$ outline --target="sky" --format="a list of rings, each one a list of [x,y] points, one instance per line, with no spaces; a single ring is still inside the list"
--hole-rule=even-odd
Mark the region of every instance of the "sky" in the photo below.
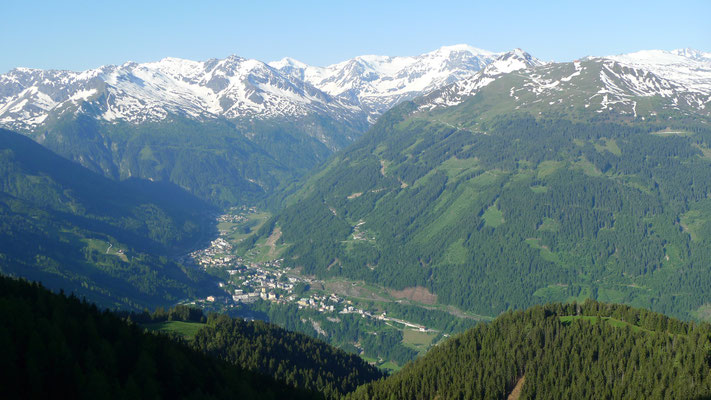
[[[545,61],[568,61],[590,55],[612,55],[646,49],[671,49],[688,47],[711,52],[711,0],[644,1],[608,0],[583,1],[492,1],[391,1],[385,0],[331,1],[239,1],[181,0],[63,1],[3,0],[0,9],[3,21],[0,25],[0,74],[19,66],[35,68],[81,70],[129,61],[144,62],[173,57],[201,60],[225,57],[234,54],[267,62],[288,56],[313,65],[327,65],[365,54],[415,55],[434,50],[442,46],[462,43],[497,52],[520,48]]]

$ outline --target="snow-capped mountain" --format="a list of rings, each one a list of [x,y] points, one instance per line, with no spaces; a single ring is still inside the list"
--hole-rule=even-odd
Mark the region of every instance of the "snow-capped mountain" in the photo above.
[[[611,110],[636,117],[640,111],[642,115],[653,115],[662,110],[708,113],[711,103],[711,58],[709,54],[687,49],[670,51],[655,50],[608,57],[592,57],[569,63],[543,63],[518,49],[501,57],[473,76],[437,90],[418,100],[420,111],[457,105],[494,82],[502,80],[495,90],[507,94],[511,108],[544,111],[555,107],[570,108],[579,107],[588,111],[601,112]],[[653,97],[659,99],[653,108],[648,102]]]
[[[0,77],[0,124],[8,128],[26,130],[38,126],[50,116],[68,112],[89,114],[104,121],[124,121],[132,123],[161,120],[172,114],[197,119],[224,117],[231,119],[246,117],[272,118],[301,116],[311,113],[326,114],[337,119],[362,118],[362,112],[358,107],[339,98],[335,98],[302,81],[288,78],[263,62],[232,56],[225,59],[200,62],[173,58],[145,64],[127,63],[120,66],[108,66],[82,72],[60,71],[48,71],[18,68]]]
[[[433,52],[413,57],[363,56],[326,67],[313,67],[289,58],[268,64],[255,60],[233,56],[220,60],[197,61],[169,58],[156,62],[138,64],[129,62],[119,66],[107,66],[80,72],[18,68],[0,76],[0,126],[22,131],[31,130],[56,117],[69,113],[90,115],[102,121],[138,123],[161,120],[172,114],[195,119],[224,117],[229,119],[250,118],[265,119],[282,117],[291,118],[314,114],[349,123],[371,120],[398,102],[418,96],[468,76],[492,62],[498,54],[464,45],[443,47]]]
[[[345,98],[361,106],[372,117],[380,114],[399,102],[417,97],[469,76],[485,67],[502,55],[466,45],[446,46],[431,52],[412,57],[395,57],[368,55],[358,57],[325,67],[313,67],[289,58],[270,63],[271,66],[292,77],[303,80],[333,96]]]
[[[172,58],[150,63],[128,63],[79,72],[17,68],[0,77],[0,126],[21,131],[31,131],[56,118],[67,115],[88,115],[101,121],[138,123],[163,120],[171,114],[197,120],[216,118],[267,120],[271,118],[295,119],[315,114],[351,126],[363,126],[399,102],[426,95],[420,103],[424,109],[455,105],[501,77],[513,73],[528,76],[523,86],[512,90],[528,90],[539,96],[560,92],[579,84],[587,63],[597,63],[597,89],[584,102],[604,108],[616,103],[632,106],[634,97],[659,95],[672,101],[704,109],[711,98],[711,54],[688,49],[670,51],[652,50],[620,55],[586,59],[576,63],[546,64],[519,49],[506,53],[495,53],[465,45],[454,45],[413,57],[361,56],[325,67],[316,67],[288,58],[269,63],[233,56],[221,60],[195,61]],[[570,76],[546,72],[573,68]],[[547,101],[564,101],[558,98]]]
[[[620,55],[603,57],[606,59],[613,60],[627,66],[647,70],[661,77],[680,84],[690,91],[711,94],[711,54],[691,49],[678,49],[673,51],[649,50]]]
[[[420,100],[420,109],[431,109],[439,107],[453,106],[459,104],[466,98],[475,94],[478,90],[496,80],[499,76],[516,71],[537,67],[545,65],[545,63],[533,57],[528,53],[520,49],[515,50],[500,55],[479,72],[471,76],[432,92]]]

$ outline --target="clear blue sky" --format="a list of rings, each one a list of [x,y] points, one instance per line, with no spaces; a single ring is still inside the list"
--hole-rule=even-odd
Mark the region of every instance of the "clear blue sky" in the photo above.
[[[80,70],[107,64],[119,64],[129,60],[140,62],[156,60],[169,56],[200,60],[225,57],[232,54],[269,61],[289,56],[314,65],[325,65],[363,54],[416,55],[445,45],[465,43],[495,52],[519,47],[544,60],[566,61],[588,55],[607,55],[646,49],[672,49],[686,46],[711,52],[711,1],[625,1],[578,0],[562,1],[452,1],[440,0],[418,1],[339,1],[268,1],[215,1],[203,0],[181,1],[125,0],[61,1],[3,0],[0,6],[0,74],[18,66]]]

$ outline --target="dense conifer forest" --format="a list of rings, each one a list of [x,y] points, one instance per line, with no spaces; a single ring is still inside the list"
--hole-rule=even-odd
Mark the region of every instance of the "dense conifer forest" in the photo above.
[[[683,322],[641,309],[588,301],[582,304],[553,304],[534,307],[525,311],[507,312],[491,323],[482,324],[438,346],[394,375],[359,388],[349,399],[497,399],[506,398],[518,385],[519,399],[598,399],[602,398],[665,399],[692,399],[711,398],[711,326]]]
[[[228,363],[194,350],[187,344],[174,341],[167,336],[149,333],[137,325],[131,324],[108,311],[102,311],[94,305],[70,296],[53,294],[38,285],[1,277],[0,282],[0,317],[5,322],[0,325],[0,345],[3,350],[0,360],[0,383],[2,398],[44,398],[48,397],[84,399],[137,399],[178,398],[211,399],[258,398],[266,399],[289,398],[321,398],[317,393],[299,390],[266,376]]]
[[[0,345],[6,350],[0,359],[4,373],[1,379],[3,398],[29,398],[55,392],[63,398],[336,398],[353,390],[359,385],[382,377],[383,373],[359,358],[306,335],[291,332],[260,321],[246,321],[221,315],[204,316],[201,310],[183,306],[141,314],[104,311],[73,296],[51,293],[39,285],[0,276],[0,315],[6,323],[0,329]],[[140,324],[161,321],[190,321],[204,324],[192,340],[165,333],[149,333]]]
[[[259,321],[246,321],[221,315],[213,315],[208,318],[206,327],[197,332],[193,344],[194,348],[215,355],[249,370],[262,372],[293,386],[321,392],[328,398],[336,398],[355,389],[359,385],[379,378],[384,375],[376,368],[369,365],[358,356],[343,351],[306,335],[287,331],[274,325]]]
[[[32,398],[52,394],[61,398],[313,398],[390,399],[435,398],[500,399],[516,391],[518,398],[567,399],[607,398],[692,399],[711,398],[711,326],[680,321],[647,310],[596,302],[551,304],[505,313],[492,322],[481,324],[438,345],[422,357],[388,378],[356,357],[304,335],[290,332],[262,322],[251,322],[216,315],[205,318],[200,310],[182,306],[149,314],[118,314],[100,309],[73,296],[52,293],[38,285],[3,277],[0,281],[0,317],[11,323],[0,326],[0,345],[5,349],[0,359],[3,398]],[[137,322],[192,321],[203,325],[192,340],[145,330]]]

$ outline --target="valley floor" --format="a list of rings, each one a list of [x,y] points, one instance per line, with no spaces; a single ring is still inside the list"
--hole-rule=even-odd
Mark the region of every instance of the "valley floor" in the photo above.
[[[245,252],[237,251],[238,244],[265,223],[272,216],[256,207],[235,207],[216,219],[220,237],[211,242],[209,246],[191,253],[180,260],[183,264],[192,265],[218,277],[220,281],[213,294],[203,298],[190,300],[185,303],[198,305],[207,310],[258,319],[268,319],[288,329],[304,331],[338,346],[357,353],[370,362],[388,370],[398,370],[407,361],[422,354],[443,339],[491,317],[472,314],[453,307],[436,304],[436,297],[419,288],[397,291],[360,281],[352,281],[341,278],[322,279],[304,275],[300,270],[284,268],[280,256],[287,246],[278,243],[280,232],[277,227],[272,235]],[[377,347],[386,347],[383,339],[395,337],[404,350],[391,356]],[[279,317],[295,310],[302,324],[280,321]],[[370,340],[363,340],[364,335],[376,336],[381,335],[380,342],[374,345]],[[341,332],[352,331],[349,337]]]

